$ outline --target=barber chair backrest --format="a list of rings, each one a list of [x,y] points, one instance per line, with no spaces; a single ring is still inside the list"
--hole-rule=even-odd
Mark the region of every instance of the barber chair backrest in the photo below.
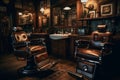
[[[92,46],[93,46],[99,49],[101,49],[102,45],[103,47],[105,42],[106,43],[110,41],[111,33],[105,30],[107,29],[103,28],[100,27],[98,30],[99,31],[96,31],[92,32],[92,42],[91,40]]]
[[[27,33],[23,31],[24,30],[17,28],[19,29],[16,29],[13,33],[14,37],[16,42],[24,42],[28,40],[28,38]]]
[[[12,31],[13,29],[11,37],[12,39],[12,46],[14,51],[14,55],[18,57],[26,57],[28,54],[27,50],[24,48],[28,47],[26,45],[28,44],[26,44],[28,40],[28,37],[26,31],[25,33],[21,27],[13,27]],[[23,48],[23,50],[19,50],[22,48]],[[25,50],[24,51],[24,49],[25,49]]]
[[[28,38],[28,36],[26,32],[25,33],[21,27],[15,27],[13,28],[12,39],[12,43],[14,51],[19,48],[24,47],[26,47],[26,42],[29,41]]]

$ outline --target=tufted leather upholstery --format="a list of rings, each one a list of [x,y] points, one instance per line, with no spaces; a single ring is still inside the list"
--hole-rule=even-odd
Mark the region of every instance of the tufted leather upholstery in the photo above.
[[[83,57],[88,59],[99,60],[99,56],[101,55],[99,50],[90,49],[86,49],[80,48],[78,52],[80,52],[75,56],[79,57]],[[81,54],[82,53],[84,54]]]

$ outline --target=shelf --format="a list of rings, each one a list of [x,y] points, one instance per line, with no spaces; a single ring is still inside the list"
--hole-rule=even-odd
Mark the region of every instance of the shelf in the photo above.
[[[89,20],[87,21],[92,20],[97,20],[110,19],[115,19],[113,18],[117,19],[115,18],[120,18],[120,15],[115,15],[117,16],[108,16],[95,18],[82,18],[79,20],[77,21],[84,21]]]
[[[78,28],[78,26],[77,25],[73,26],[62,26],[58,25],[60,26],[53,26],[56,28]]]

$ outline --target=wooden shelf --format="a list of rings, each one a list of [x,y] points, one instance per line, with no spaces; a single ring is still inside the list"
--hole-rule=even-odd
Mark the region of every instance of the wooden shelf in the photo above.
[[[98,20],[109,19],[113,19],[120,18],[120,15],[115,15],[117,16],[108,16],[95,18],[82,18],[79,20],[77,21],[84,21],[89,20],[87,21],[92,20]]]
[[[56,28],[78,28],[78,26],[76,25],[74,26],[53,26]]]

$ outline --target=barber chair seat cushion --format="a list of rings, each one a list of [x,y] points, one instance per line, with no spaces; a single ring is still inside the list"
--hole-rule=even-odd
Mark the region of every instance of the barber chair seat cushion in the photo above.
[[[30,46],[30,49],[31,53],[35,53],[36,51],[40,53],[42,53],[46,51],[46,47],[44,46]]]
[[[92,39],[89,44],[90,45],[84,48],[80,47],[82,48],[78,48],[77,52],[78,50],[77,56],[88,59],[95,60],[99,61],[99,59],[102,55],[103,56],[107,55],[110,51],[109,49],[102,52],[101,53],[102,48],[106,45],[105,44],[109,42],[110,34],[111,36],[110,32],[103,32],[105,33],[101,32],[95,31],[92,33]]]
[[[94,49],[81,48],[78,49],[77,57],[85,58],[95,60],[99,60],[100,54],[101,56],[100,50]]]

